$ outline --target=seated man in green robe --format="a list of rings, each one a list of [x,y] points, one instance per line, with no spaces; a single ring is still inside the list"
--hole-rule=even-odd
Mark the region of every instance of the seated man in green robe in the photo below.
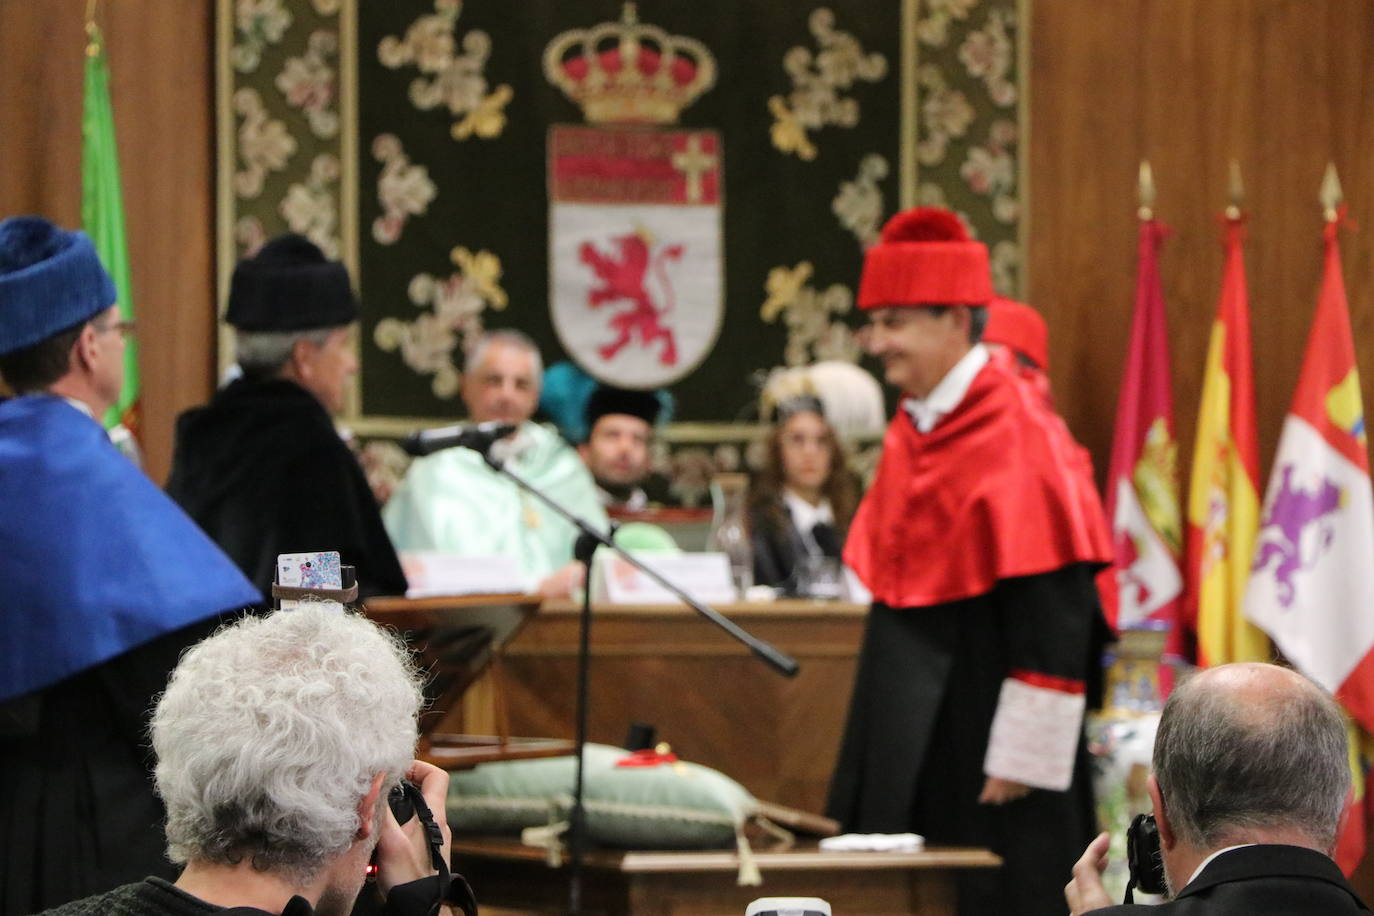
[[[565,596],[581,585],[582,571],[572,560],[576,529],[536,498],[487,466],[478,451],[453,447],[415,461],[383,511],[385,524],[397,549],[449,551],[470,556],[508,556],[514,559],[532,588],[551,596]],[[555,498],[572,511],[604,529],[608,525],[593,482],[581,459],[555,432],[530,421],[539,399],[543,364],[533,341],[518,331],[502,330],[485,333],[468,353],[461,393],[473,423],[498,422],[517,424],[517,433],[493,445],[493,452],[523,478]]]

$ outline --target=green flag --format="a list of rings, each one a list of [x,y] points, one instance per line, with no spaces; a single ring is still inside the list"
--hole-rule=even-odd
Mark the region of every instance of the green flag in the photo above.
[[[118,155],[109,87],[109,72],[105,57],[102,36],[94,22],[88,24],[90,40],[86,50],[82,131],[82,226],[92,240],[99,257],[114,281],[121,320],[132,321],[134,316]],[[106,427],[124,423],[132,433],[138,433],[137,408],[140,386],[136,342],[130,337],[126,340],[124,384],[120,399],[105,418]]]

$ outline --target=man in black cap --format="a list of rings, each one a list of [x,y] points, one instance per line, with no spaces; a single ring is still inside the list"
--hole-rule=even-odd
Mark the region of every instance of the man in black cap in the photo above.
[[[649,500],[642,485],[650,474],[650,451],[655,427],[662,405],[657,392],[622,389],[604,385],[595,390],[588,401],[586,412],[588,439],[577,448],[595,481],[602,504],[608,509],[639,511],[647,507]]]
[[[326,259],[318,247],[302,236],[290,234],[271,239],[256,255],[240,262],[233,273],[226,319],[237,331],[236,352],[243,375],[218,392],[207,406],[191,410],[180,416],[168,492],[238,564],[247,576],[269,595],[278,554],[338,550],[344,563],[356,566],[360,596],[404,593],[406,581],[362,469],[337,432],[330,416],[343,410],[347,381],[359,368],[350,342],[359,309],[344,265]]]

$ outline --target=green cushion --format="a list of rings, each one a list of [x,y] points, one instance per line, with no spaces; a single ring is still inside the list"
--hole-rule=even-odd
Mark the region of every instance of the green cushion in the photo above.
[[[739,783],[708,767],[682,762],[650,767],[615,767],[615,763],[628,755],[623,749],[600,745],[587,745],[584,778],[588,836],[603,845],[635,849],[690,849],[734,846],[739,829],[756,810],[756,801]],[[456,832],[485,833],[511,833],[567,820],[571,810],[575,759],[566,757],[488,764],[451,775],[448,803],[449,823]]]
[[[634,551],[680,553],[681,549],[674,539],[664,528],[648,522],[634,521],[619,526],[614,537],[615,543],[624,549]]]

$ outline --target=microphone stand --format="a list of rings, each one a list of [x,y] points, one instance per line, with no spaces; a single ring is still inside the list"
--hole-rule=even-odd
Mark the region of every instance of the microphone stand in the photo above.
[[[592,562],[597,549],[604,545],[712,623],[749,648],[751,652],[783,676],[794,677],[800,668],[797,661],[769,643],[754,636],[716,611],[697,600],[612,541],[612,532],[602,533],[581,517],[506,466],[505,462],[491,455],[492,442],[482,447],[473,445],[490,468],[509,479],[577,528],[579,532],[574,548],[575,559],[583,565],[585,573],[580,623],[576,694],[575,773],[573,804],[569,824],[569,914],[576,916],[581,913],[582,879],[585,839],[584,767],[588,711],[588,679],[590,663],[591,587]]]

